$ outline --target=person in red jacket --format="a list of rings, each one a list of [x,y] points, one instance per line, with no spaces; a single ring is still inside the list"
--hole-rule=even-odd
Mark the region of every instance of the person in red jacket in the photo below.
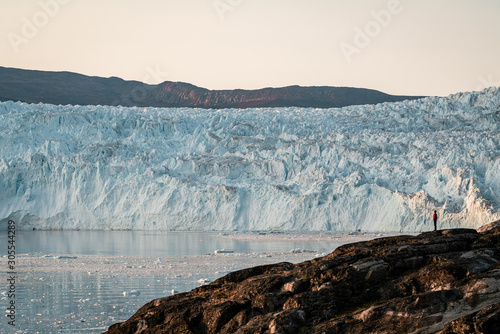
[[[434,210],[434,213],[432,218],[434,223],[434,231],[438,230],[437,229],[437,221],[438,215],[437,217],[437,212],[438,211]]]

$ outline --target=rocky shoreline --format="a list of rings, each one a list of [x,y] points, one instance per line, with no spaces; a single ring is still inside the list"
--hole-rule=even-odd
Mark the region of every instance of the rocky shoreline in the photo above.
[[[127,321],[111,326],[106,333],[307,333],[485,333],[500,333],[500,220],[479,229],[454,229],[423,233],[417,236],[396,236],[343,245],[327,256],[296,264],[286,262],[256,267],[233,272],[211,283],[188,292],[154,300],[144,306]]]

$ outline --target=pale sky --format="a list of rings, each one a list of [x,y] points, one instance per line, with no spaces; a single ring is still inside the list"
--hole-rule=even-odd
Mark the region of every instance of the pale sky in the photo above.
[[[53,71],[68,71],[103,77],[113,76],[152,83],[167,81],[180,81],[211,89],[251,89],[292,85],[313,86],[344,86],[376,89],[390,94],[411,95],[445,95],[500,85],[500,0],[172,0],[0,0],[0,66]]]

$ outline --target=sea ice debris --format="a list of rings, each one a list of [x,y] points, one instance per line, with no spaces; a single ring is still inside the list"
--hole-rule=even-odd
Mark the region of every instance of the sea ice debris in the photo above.
[[[235,252],[231,250],[221,249],[219,250],[215,250],[214,253],[217,254],[228,254],[233,253]]]

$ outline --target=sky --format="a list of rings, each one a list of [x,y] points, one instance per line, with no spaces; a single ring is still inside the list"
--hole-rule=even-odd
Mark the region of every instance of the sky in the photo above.
[[[252,89],[293,85],[310,86],[341,86],[370,88],[397,95],[430,95],[445,96],[453,93],[477,90],[500,85],[500,1],[496,0],[15,0],[0,0],[0,66],[51,71],[67,71],[102,77],[112,76],[154,84],[166,81],[180,81],[211,89]]]

